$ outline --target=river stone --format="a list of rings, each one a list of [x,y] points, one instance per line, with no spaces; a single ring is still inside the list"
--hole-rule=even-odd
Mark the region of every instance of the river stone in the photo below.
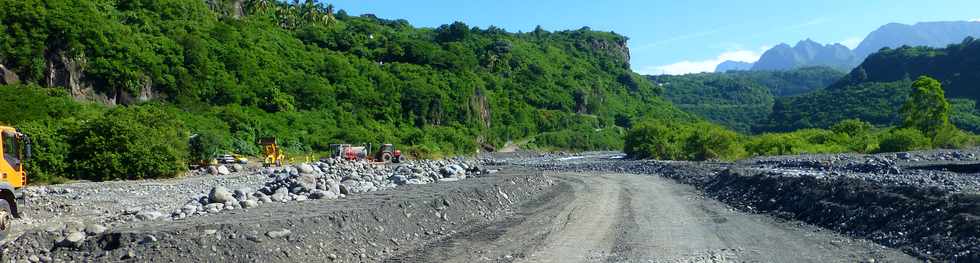
[[[80,246],[81,244],[84,240],[86,236],[83,232],[77,231],[73,232],[66,236],[67,237],[63,240],[67,243],[74,246]]]
[[[89,224],[85,229],[85,233],[89,235],[98,235],[103,233],[108,229],[104,226],[99,224]]]
[[[237,201],[242,201],[247,200],[250,194],[251,190],[247,188],[241,188],[236,190],[235,189],[233,196]]]
[[[142,211],[138,213],[137,212],[136,217],[137,219],[146,221],[147,220],[155,220],[160,218],[164,216],[164,214],[158,211]]]
[[[228,175],[231,173],[227,167],[223,165],[221,165],[217,167],[217,173],[220,175]]]
[[[287,229],[281,229],[283,230],[274,231],[270,231],[266,233],[267,236],[271,238],[279,238],[287,236],[291,234],[291,231]]]
[[[299,191],[293,193],[302,192],[309,192],[316,189],[316,184],[317,180],[314,176],[307,174],[303,174],[296,178],[295,181],[296,185],[301,188]]]
[[[211,203],[220,203],[225,204],[223,203],[238,201],[234,197],[232,193],[226,188],[222,186],[218,186],[213,188],[210,192],[209,197]]]
[[[311,174],[315,172],[314,168],[311,165],[303,163],[304,164],[299,164],[295,166],[295,169],[298,170],[299,173],[304,174]]]

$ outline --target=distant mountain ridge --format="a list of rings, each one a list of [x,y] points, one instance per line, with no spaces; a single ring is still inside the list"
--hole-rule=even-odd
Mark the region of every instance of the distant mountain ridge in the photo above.
[[[872,32],[855,48],[854,53],[862,58],[862,59],[879,50],[884,47],[897,48],[904,45],[911,46],[925,46],[939,48],[945,47],[948,45],[962,42],[966,37],[971,36],[976,37],[980,36],[980,22],[972,21],[957,21],[953,22],[923,22],[912,25],[908,25],[897,23],[891,23],[883,26]]]
[[[871,33],[853,50],[840,44],[823,45],[809,39],[801,41],[792,47],[787,44],[780,44],[766,51],[757,62],[753,63],[730,61],[723,62],[716,68],[716,72],[724,72],[730,70],[745,70],[746,64],[751,65],[751,70],[789,70],[803,67],[816,66],[825,66],[847,71],[857,66],[867,57],[883,48],[898,48],[902,46],[924,46],[940,48],[959,43],[967,37],[980,37],[980,22],[974,21],[951,21],[949,22],[922,22],[911,25],[896,23],[890,23],[880,27]]]
[[[754,64],[754,63],[749,62],[733,61],[729,60],[720,64],[716,67],[715,72],[741,71],[751,70]]]
[[[824,66],[837,69],[848,70],[858,64],[860,61],[849,48],[840,44],[833,44],[823,45],[812,40],[809,39],[798,42],[795,46],[791,47],[786,44],[781,44],[767,51],[763,54],[758,62],[754,63],[752,70],[785,70],[813,66]]]

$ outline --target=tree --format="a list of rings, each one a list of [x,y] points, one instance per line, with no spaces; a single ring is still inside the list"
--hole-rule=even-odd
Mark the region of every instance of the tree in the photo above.
[[[457,21],[449,25],[444,25],[440,26],[437,30],[437,41],[443,43],[456,41],[460,41],[466,38],[470,33],[470,28],[464,22]]]
[[[925,134],[932,135],[949,125],[949,116],[952,108],[946,99],[941,84],[936,80],[927,76],[920,76],[912,85],[912,93],[901,110],[902,114],[904,118],[903,127],[917,129]]]
[[[863,121],[859,119],[848,119],[838,123],[831,127],[831,130],[837,133],[842,134],[846,134],[852,137],[855,137],[866,134],[874,127],[869,123]]]

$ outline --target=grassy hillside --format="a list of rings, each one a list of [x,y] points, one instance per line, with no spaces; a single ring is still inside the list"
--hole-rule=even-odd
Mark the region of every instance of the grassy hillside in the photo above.
[[[2,106],[32,105],[16,114],[0,116],[0,122],[21,126],[38,139],[37,159],[56,165],[35,165],[36,173],[57,176],[85,175],[100,169],[108,171],[108,178],[133,176],[124,167],[127,158],[85,165],[75,163],[107,154],[105,149],[77,149],[78,140],[123,140],[116,150],[144,144],[145,138],[130,136],[159,130],[183,145],[193,135],[206,135],[215,146],[208,149],[256,154],[255,138],[276,135],[292,153],[321,152],[331,143],[395,142],[417,156],[473,152],[479,147],[501,146],[508,141],[543,135],[534,144],[545,148],[616,149],[622,145],[623,130],[637,116],[690,119],[658,96],[661,90],[630,70],[627,38],[613,33],[579,30],[551,32],[539,28],[529,33],[512,33],[493,27],[482,29],[459,22],[434,28],[418,28],[403,20],[388,20],[369,16],[354,17],[313,1],[291,4],[263,0],[245,1],[240,9],[229,1],[174,0],[29,0],[0,2],[0,64],[10,70],[1,72],[3,79],[18,79],[20,84],[0,87]],[[169,160],[160,160],[153,176],[179,174]],[[149,121],[171,123],[172,128],[146,124],[129,130],[119,126]],[[178,144],[173,152],[178,163],[187,161],[189,157]],[[149,148],[171,152],[170,148],[151,143]],[[582,138],[605,138],[599,142],[581,143]],[[54,101],[56,106],[36,107]]]

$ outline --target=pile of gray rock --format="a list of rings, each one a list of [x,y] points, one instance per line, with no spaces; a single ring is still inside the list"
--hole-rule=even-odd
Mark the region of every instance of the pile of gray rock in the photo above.
[[[317,162],[300,164],[278,168],[267,168],[257,171],[270,179],[255,190],[246,188],[232,190],[221,186],[214,187],[207,193],[202,193],[195,196],[181,207],[170,214],[172,219],[181,219],[189,216],[219,212],[229,210],[253,208],[263,204],[282,203],[315,199],[336,199],[355,194],[394,188],[401,185],[412,184],[425,184],[458,180],[489,173],[475,161],[461,159],[409,161],[404,163],[383,165],[360,161],[348,161],[336,159],[327,159]]]

